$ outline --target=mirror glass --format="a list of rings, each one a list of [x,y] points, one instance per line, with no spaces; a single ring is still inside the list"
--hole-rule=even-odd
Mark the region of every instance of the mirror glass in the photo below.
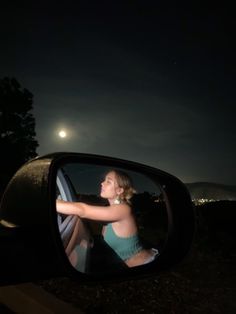
[[[75,163],[68,163],[58,169],[56,183],[56,206],[58,214],[58,226],[64,248],[70,262],[75,269],[84,273],[94,274],[104,272],[113,272],[132,267],[138,267],[157,260],[166,240],[168,223],[166,205],[160,185],[141,173],[119,168],[112,168],[99,165]]]

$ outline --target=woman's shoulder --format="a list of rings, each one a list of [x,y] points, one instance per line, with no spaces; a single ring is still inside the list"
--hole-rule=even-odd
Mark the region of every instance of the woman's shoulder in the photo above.
[[[125,203],[115,204],[113,205],[118,207],[116,207],[116,208],[123,211],[124,213],[129,214],[131,213],[131,206],[127,203],[123,202]]]

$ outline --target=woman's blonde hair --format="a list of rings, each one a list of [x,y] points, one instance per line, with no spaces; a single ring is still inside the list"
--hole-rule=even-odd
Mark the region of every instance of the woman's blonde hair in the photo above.
[[[136,192],[134,188],[133,189],[133,184],[132,180],[129,175],[125,172],[121,170],[114,169],[110,171],[115,173],[115,174],[118,185],[121,189],[122,187],[124,191],[119,196],[120,200],[123,201],[124,201],[130,204],[130,200],[135,192]]]

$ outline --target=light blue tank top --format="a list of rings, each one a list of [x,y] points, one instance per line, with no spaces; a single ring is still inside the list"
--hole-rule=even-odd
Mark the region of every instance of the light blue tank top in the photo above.
[[[128,259],[143,249],[142,244],[141,246],[140,240],[137,234],[134,235],[129,237],[120,237],[116,235],[114,231],[111,223],[107,224],[104,236],[104,239],[109,246],[116,252],[122,260],[126,260]]]

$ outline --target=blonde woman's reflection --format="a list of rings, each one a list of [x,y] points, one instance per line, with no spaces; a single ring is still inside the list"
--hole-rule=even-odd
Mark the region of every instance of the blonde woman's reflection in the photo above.
[[[57,212],[69,215],[76,215],[82,218],[105,222],[107,223],[103,230],[103,237],[106,242],[125,263],[128,267],[132,267],[142,265],[153,261],[158,255],[158,250],[154,249],[145,249],[142,244],[138,235],[138,230],[133,212],[131,207],[130,200],[133,195],[134,191],[131,179],[125,172],[118,170],[112,170],[107,173],[104,180],[101,184],[101,189],[100,196],[103,198],[108,200],[110,206],[96,206],[78,202],[66,202],[61,200],[57,200]]]

